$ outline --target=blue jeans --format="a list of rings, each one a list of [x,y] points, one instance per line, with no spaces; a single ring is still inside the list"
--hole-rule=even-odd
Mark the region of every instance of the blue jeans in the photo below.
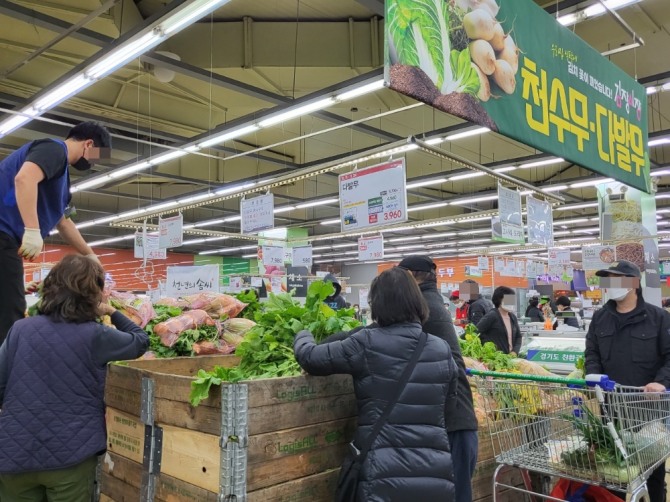
[[[471,480],[474,473],[477,461],[478,451],[478,438],[477,431],[467,430],[448,432],[448,435],[451,446],[451,454],[454,474],[455,488],[455,502],[472,502],[472,493]]]

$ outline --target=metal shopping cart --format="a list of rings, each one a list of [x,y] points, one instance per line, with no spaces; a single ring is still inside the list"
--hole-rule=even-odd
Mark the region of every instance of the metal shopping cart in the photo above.
[[[493,481],[493,502],[498,501],[500,490],[511,490],[527,494],[533,500],[561,500],[533,490],[530,481],[530,472],[567,479],[630,494],[632,502],[648,500],[646,481],[650,474],[670,456],[670,393],[645,393],[639,388],[618,385],[602,375],[589,376],[586,380],[469,370],[470,375],[475,376],[473,382],[484,401],[493,449],[498,464]],[[521,470],[524,488],[499,482],[501,470],[512,467]]]

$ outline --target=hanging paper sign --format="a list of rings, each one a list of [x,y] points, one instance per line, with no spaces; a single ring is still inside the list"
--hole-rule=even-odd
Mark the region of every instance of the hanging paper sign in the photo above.
[[[364,309],[368,309],[369,307],[368,301],[369,289],[367,288],[360,288],[359,291],[359,307],[361,310]]]
[[[515,262],[516,264],[516,277],[524,278],[526,271],[526,264],[523,260],[519,260]]]
[[[283,266],[284,262],[284,246],[262,246],[262,259],[263,265],[268,266]]]
[[[243,285],[243,279],[240,277],[230,277],[229,280],[229,286],[232,291],[239,291],[242,289]]]
[[[616,246],[584,246],[582,249],[582,265],[584,270],[599,270],[609,268],[616,260]]]
[[[166,294],[169,297],[177,297],[204,292],[219,292],[219,265],[214,264],[212,265],[190,266],[173,266],[167,267]]]
[[[294,267],[302,266],[303,267],[311,267],[312,263],[312,246],[299,246],[291,248],[292,254],[292,260],[291,262]]]
[[[551,204],[528,196],[526,200],[527,213],[528,243],[549,247],[553,246],[553,217]]]
[[[359,261],[366,261],[383,259],[384,253],[384,245],[382,236],[376,236],[367,238],[361,237],[358,241],[358,253]]]
[[[356,170],[339,176],[340,214],[342,232],[380,226],[406,221],[407,217],[405,163],[404,158],[370,167]]]
[[[505,264],[504,259],[500,258],[494,258],[494,271],[500,273],[504,272]]]
[[[147,260],[164,259],[168,258],[166,249],[159,249],[159,234],[146,234],[146,239],[143,238],[142,232],[138,232],[135,234],[134,247],[134,257],[137,259],[149,259]]]
[[[552,276],[558,276],[561,281],[570,281],[573,276],[573,270],[570,259],[570,249],[565,249],[551,248],[548,253],[548,273]]]
[[[482,273],[479,267],[475,266],[466,265],[465,268],[465,275],[468,276],[477,277],[481,277]]]
[[[482,271],[488,271],[489,269],[489,258],[487,257],[478,257],[478,268]]]
[[[162,249],[173,248],[181,246],[183,241],[183,216],[180,214],[176,216],[167,218],[159,218],[159,248]]]
[[[272,193],[252,198],[246,198],[242,199],[240,204],[241,222],[241,230],[242,234],[250,234],[274,228],[274,197]]]
[[[524,234],[522,221],[521,198],[520,191],[505,188],[499,185],[498,188],[498,199],[499,217],[492,219],[492,239],[494,240],[512,243],[524,243]]]
[[[252,277],[251,280],[251,286],[254,287],[262,287],[263,283],[263,281],[261,277]]]

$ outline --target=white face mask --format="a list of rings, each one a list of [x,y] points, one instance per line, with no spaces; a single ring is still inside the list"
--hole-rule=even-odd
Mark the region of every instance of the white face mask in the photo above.
[[[507,310],[506,311],[514,313],[516,311],[516,307],[513,305],[502,305],[503,309]]]
[[[621,301],[633,290],[626,288],[608,288],[607,291],[608,297],[612,300],[617,301]]]

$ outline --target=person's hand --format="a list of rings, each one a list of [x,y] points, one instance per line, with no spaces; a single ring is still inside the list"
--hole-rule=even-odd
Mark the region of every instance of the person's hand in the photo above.
[[[25,288],[25,294],[32,294],[37,293],[41,284],[41,281],[32,281],[26,285]]]
[[[111,316],[115,311],[116,313],[116,309],[109,304],[104,302],[103,302],[99,304],[98,310],[101,316],[102,315],[109,315]]]
[[[90,260],[99,264],[102,265],[97,255],[93,253],[85,255],[86,258],[90,259]]]
[[[20,256],[30,261],[34,261],[40,254],[43,246],[43,240],[41,236],[40,229],[25,228],[25,230],[21,246],[18,252]]]
[[[510,357],[515,358],[517,357],[517,353],[513,351],[512,351],[509,353]]]
[[[657,392],[655,393],[665,392],[666,390],[665,386],[659,383],[653,382],[644,386],[644,392]]]

